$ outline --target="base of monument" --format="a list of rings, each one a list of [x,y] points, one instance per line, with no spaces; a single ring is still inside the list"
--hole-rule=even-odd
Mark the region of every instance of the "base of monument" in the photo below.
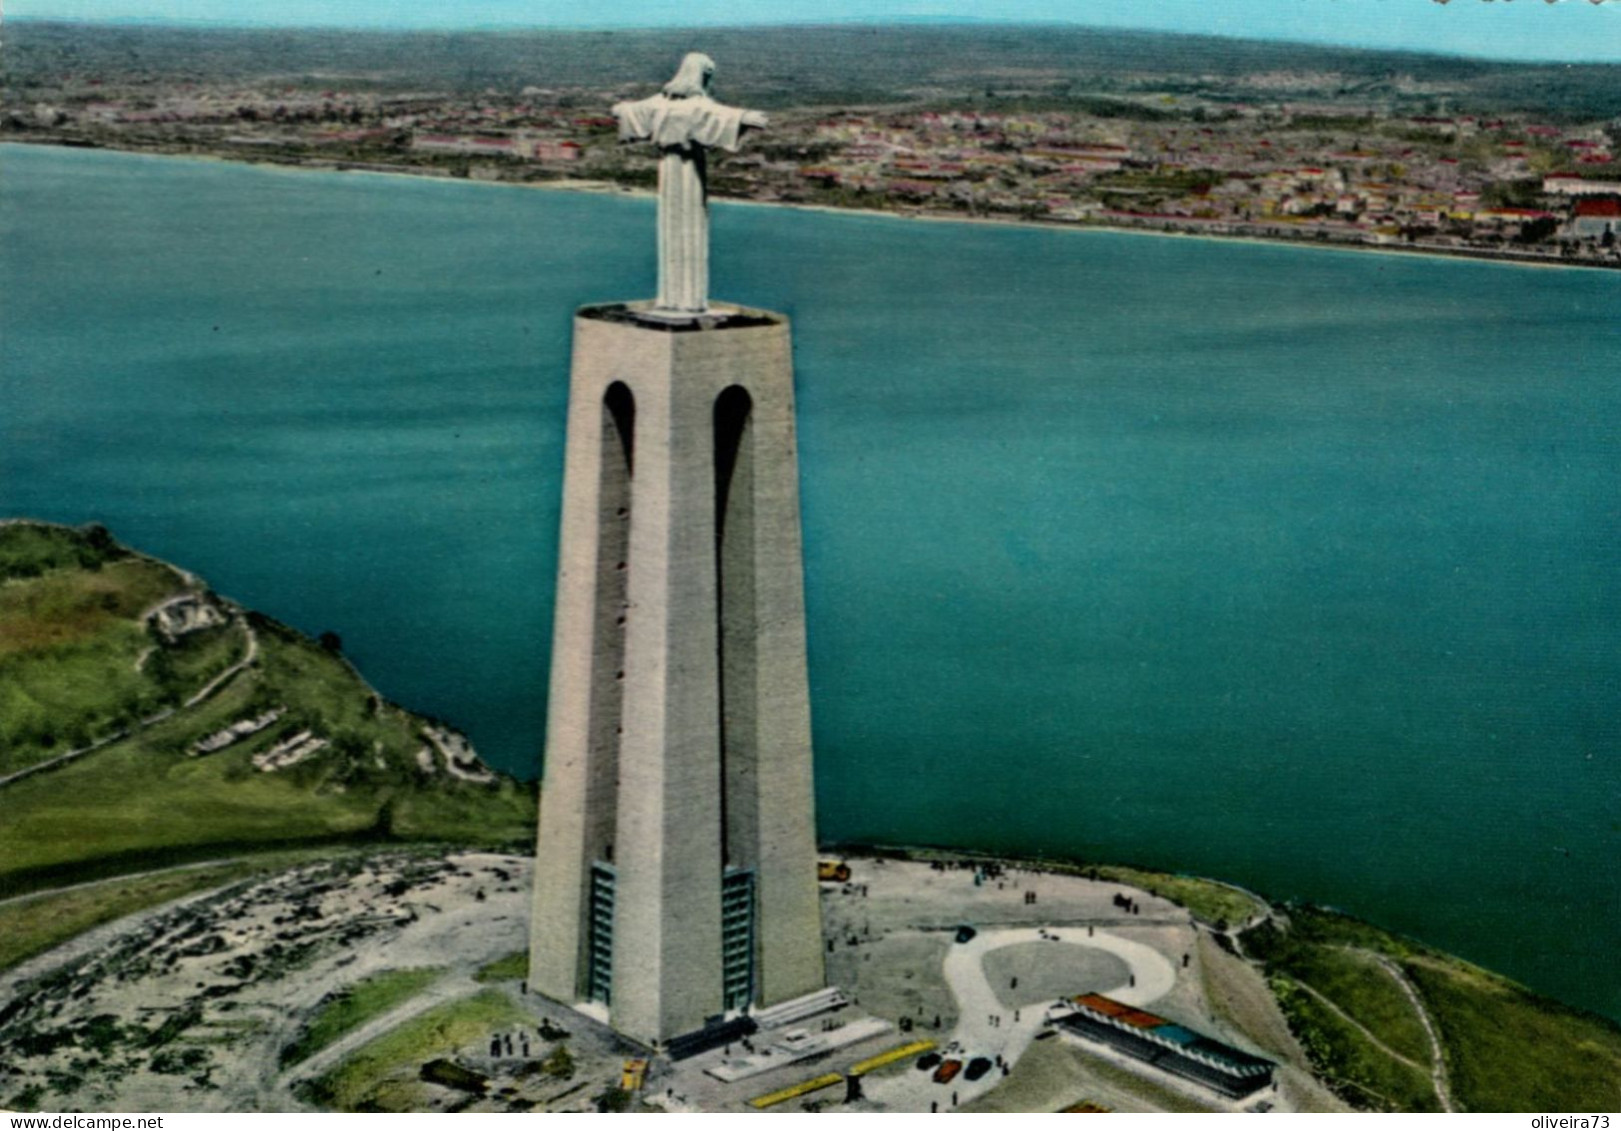
[[[636,312],[640,319],[670,322],[682,322],[712,318],[725,312],[714,307],[708,307],[700,311],[689,311],[655,306]]]
[[[641,326],[665,332],[688,332],[773,325],[782,322],[782,317],[769,312],[730,304],[713,303],[703,312],[688,312],[659,308],[651,299],[631,302],[603,304],[581,307],[576,312],[577,317]]]

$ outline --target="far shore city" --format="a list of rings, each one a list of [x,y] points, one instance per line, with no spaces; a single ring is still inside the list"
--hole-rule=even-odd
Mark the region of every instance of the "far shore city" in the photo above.
[[[1143,38],[1054,27],[985,39],[964,28],[753,30],[727,90],[774,113],[772,137],[716,165],[709,188],[715,197],[929,216],[1132,228],[1610,267],[1621,266],[1621,165],[1615,165],[1617,100],[1607,68],[1520,64],[1248,42],[1238,63],[1220,40],[1197,40],[1161,51]],[[679,54],[691,36],[654,32],[336,36],[330,32],[261,33],[29,24],[10,28],[1,141],[86,145],[335,169],[362,169],[585,189],[651,189],[654,158],[619,147],[609,104],[635,90],[607,62],[617,56],[635,69]]]

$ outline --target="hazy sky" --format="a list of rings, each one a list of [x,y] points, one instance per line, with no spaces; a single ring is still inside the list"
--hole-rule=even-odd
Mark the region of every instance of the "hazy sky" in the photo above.
[[[1621,0],[1595,4],[1587,0],[1452,0],[1444,5],[1433,0],[823,0],[815,5],[797,0],[605,0],[594,5],[577,0],[9,0],[8,15],[27,18],[188,21],[263,26],[350,26],[435,29],[504,26],[601,27],[691,26],[894,19],[958,19],[1053,22],[1273,38],[1514,58],[1621,62]]]

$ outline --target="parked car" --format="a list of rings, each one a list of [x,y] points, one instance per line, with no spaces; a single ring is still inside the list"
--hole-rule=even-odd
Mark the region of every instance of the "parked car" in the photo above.
[[[947,1084],[956,1077],[963,1067],[962,1061],[957,1059],[946,1059],[939,1065],[933,1076],[934,1083]]]
[[[991,1059],[984,1057],[975,1057],[968,1064],[964,1073],[965,1079],[969,1081],[976,1081],[986,1074],[993,1066]]]
[[[957,930],[955,937],[956,943],[966,943],[972,940],[977,934],[976,928],[966,925],[962,925]]]
[[[933,1052],[929,1052],[920,1057],[916,1063],[917,1070],[929,1071],[937,1067],[943,1059],[939,1053]]]

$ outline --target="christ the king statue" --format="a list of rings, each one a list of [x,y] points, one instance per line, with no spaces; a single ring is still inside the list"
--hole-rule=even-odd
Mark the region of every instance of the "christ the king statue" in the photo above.
[[[613,107],[621,140],[650,140],[660,148],[658,215],[658,298],[654,313],[687,316],[702,314],[708,309],[708,225],[706,179],[706,152],[717,146],[734,153],[745,130],[764,127],[768,121],[762,113],[721,105],[708,96],[715,65],[705,54],[686,54],[674,78],[656,95],[639,101],[618,103]]]

